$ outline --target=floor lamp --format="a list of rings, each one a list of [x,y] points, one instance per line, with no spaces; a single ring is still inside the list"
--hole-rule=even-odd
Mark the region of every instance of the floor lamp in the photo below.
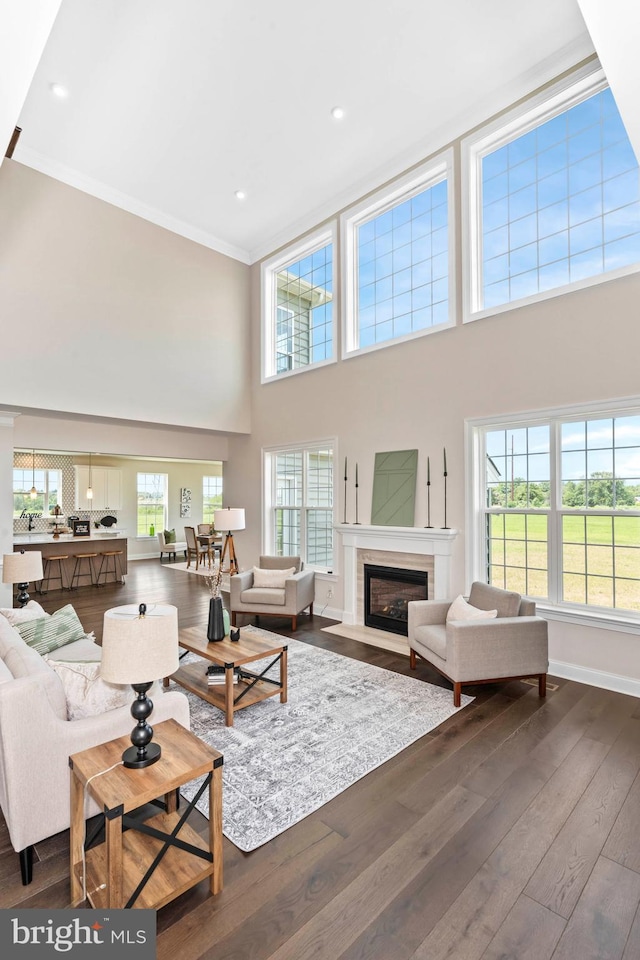
[[[216,529],[221,531],[225,530],[227,531],[221,556],[220,565],[222,570],[224,567],[224,562],[228,551],[229,559],[229,571],[231,575],[239,572],[233,537],[233,531],[241,530],[245,529],[245,508],[224,508],[214,511],[214,525]]]
[[[27,589],[31,581],[43,580],[43,564],[41,551],[23,551],[4,555],[2,581],[4,583],[16,584],[19,592],[16,599],[21,607],[25,607],[29,600]]]

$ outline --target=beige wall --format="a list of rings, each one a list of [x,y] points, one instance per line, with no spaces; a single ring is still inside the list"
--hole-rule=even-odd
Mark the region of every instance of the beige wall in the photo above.
[[[453,582],[456,593],[470,588],[465,569],[465,531],[473,519],[465,515],[465,476],[464,443],[465,419],[629,396],[639,395],[637,308],[640,296],[640,275],[629,276],[495,316],[457,327],[260,386],[259,265],[252,267],[253,319],[252,435],[230,440],[228,478],[254,522],[236,539],[242,562],[250,566],[260,552],[260,497],[261,449],[265,446],[337,436],[337,463],[359,464],[360,522],[370,522],[374,457],[377,451],[418,448],[419,456],[415,525],[426,524],[426,457],[431,457],[432,523],[443,525],[442,449],[446,446],[448,462],[448,524],[461,530],[454,549]],[[552,622],[551,627],[551,656],[555,660],[640,679],[640,657],[630,655],[637,648],[638,636]],[[330,607],[341,608],[343,584],[337,583]],[[347,519],[353,521],[354,492],[350,487]],[[317,605],[321,610],[326,584],[320,584]],[[342,499],[335,515],[343,519]]]
[[[246,432],[250,429],[249,402],[245,387],[249,374],[248,329],[249,319],[248,266],[181,237],[12,161],[6,161],[0,169],[0,300],[7,358],[0,384],[0,404],[217,430]]]

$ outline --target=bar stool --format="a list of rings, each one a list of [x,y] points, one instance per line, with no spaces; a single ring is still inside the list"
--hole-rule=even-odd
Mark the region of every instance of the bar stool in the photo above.
[[[74,571],[72,576],[70,589],[77,589],[80,585],[80,579],[84,577],[91,577],[91,585],[97,586],[98,584],[95,574],[95,570],[93,560],[97,558],[97,552],[91,553],[80,553],[76,554],[75,559]],[[88,561],[89,570],[83,570],[83,561]]]
[[[114,577],[114,582],[125,583],[121,560],[123,553],[122,549],[121,550],[105,551],[101,553],[101,561],[98,573],[97,581],[97,585],[100,586],[107,584],[108,573],[112,573]],[[103,584],[99,583],[104,572],[105,579]]]
[[[57,556],[47,557],[43,558],[44,564],[44,575],[38,591],[41,595],[47,593],[50,588],[50,581],[60,581],[61,589],[69,591],[70,587],[65,574],[65,566],[63,562],[69,559],[68,555],[59,555]],[[52,569],[52,564],[56,564],[57,574],[53,575]],[[45,587],[45,580],[46,582],[46,590]]]

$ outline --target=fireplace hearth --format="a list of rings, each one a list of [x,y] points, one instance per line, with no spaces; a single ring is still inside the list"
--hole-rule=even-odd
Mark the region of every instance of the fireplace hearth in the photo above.
[[[428,598],[428,575],[426,571],[365,564],[364,569],[364,621],[366,626],[405,636],[408,634],[408,603],[413,600],[423,600]]]

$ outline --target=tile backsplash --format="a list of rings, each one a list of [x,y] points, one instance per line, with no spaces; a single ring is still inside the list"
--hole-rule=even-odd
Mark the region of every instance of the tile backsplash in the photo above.
[[[74,462],[71,456],[60,454],[52,454],[36,453],[35,458],[35,469],[56,469],[61,471],[62,480],[61,503],[62,515],[65,519],[71,515],[84,519],[89,519],[93,522],[98,521],[106,514],[104,509],[91,511],[74,509],[75,491],[75,485]],[[33,524],[33,532],[50,532],[53,526],[51,516],[34,517]],[[32,453],[14,453],[14,467],[32,470],[33,458]],[[29,521],[27,517],[23,519],[13,519],[13,533],[24,533],[28,531]]]

